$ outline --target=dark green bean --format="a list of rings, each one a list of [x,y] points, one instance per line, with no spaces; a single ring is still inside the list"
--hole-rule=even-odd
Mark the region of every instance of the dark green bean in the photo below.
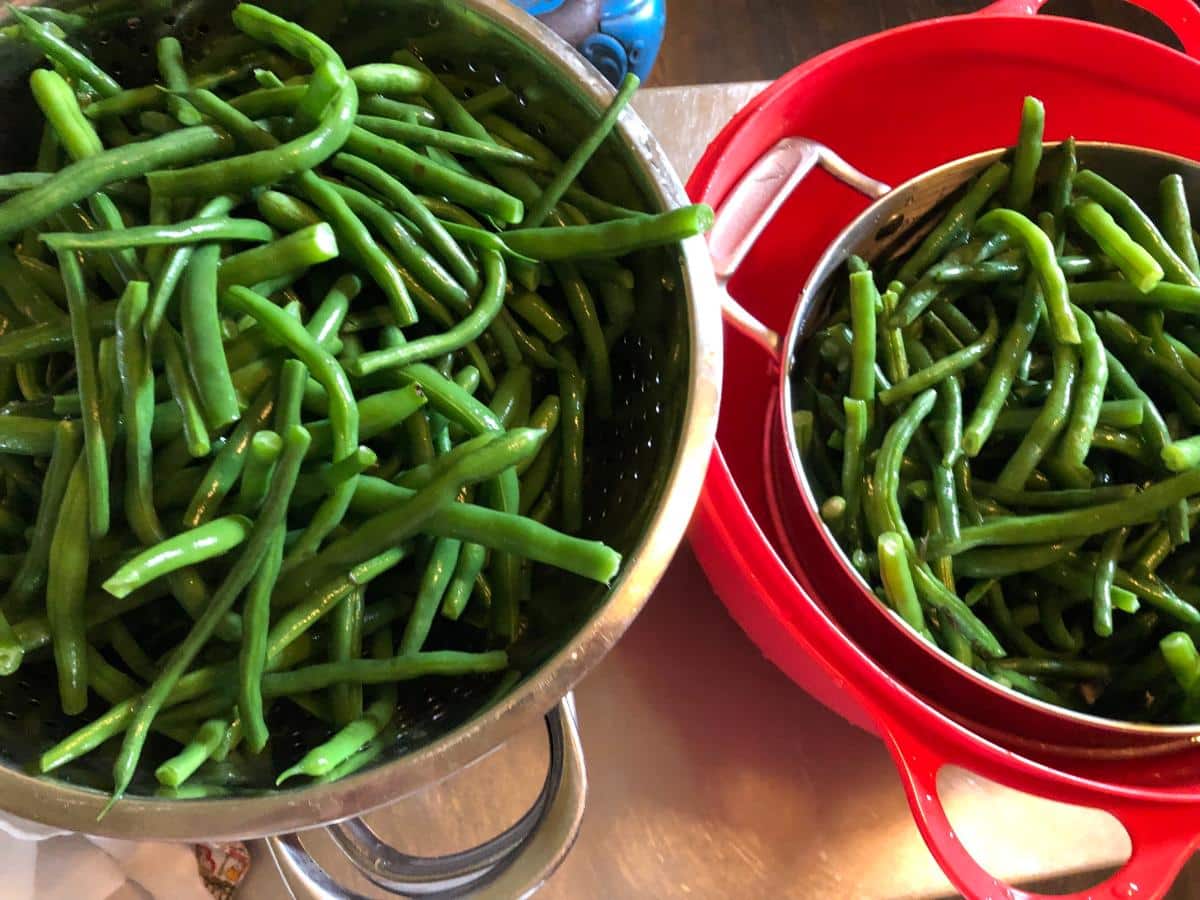
[[[1029,206],[1033,196],[1037,172],[1042,157],[1045,114],[1043,104],[1036,98],[1026,96],[1023,105],[1019,137],[1014,153],[1011,178],[1008,185],[1007,205],[1018,211],[1023,211]]]
[[[46,584],[46,608],[58,677],[60,702],[65,715],[80,714],[87,704],[86,588],[90,558],[87,462],[83,455],[75,463],[65,489],[51,543],[49,558],[54,562],[49,568]]]
[[[87,467],[88,497],[87,510],[90,532],[93,538],[103,537],[108,531],[110,522],[109,495],[108,447],[101,425],[103,415],[96,364],[96,350],[94,346],[82,268],[77,256],[72,252],[63,252],[58,258],[64,280],[70,312],[70,328],[74,345],[76,370],[78,374],[79,391],[83,408],[84,450]]]
[[[1095,535],[1118,528],[1153,521],[1169,506],[1200,491],[1200,469],[1196,469],[1153,484],[1131,499],[1108,503],[1079,510],[995,519],[982,525],[963,528],[961,540],[943,550],[947,552],[960,552],[982,544],[995,545],[1027,544]]]
[[[1161,218],[1166,239],[1171,248],[1194,274],[1200,277],[1200,260],[1193,237],[1189,207],[1182,177],[1176,173],[1165,177],[1159,184],[1159,192],[1161,204]]]
[[[1014,319],[998,348],[996,358],[984,389],[963,433],[963,449],[967,456],[973,458],[979,454],[991,433],[1011,391],[1019,366],[1031,343],[1041,315],[1042,299],[1034,280],[1030,279],[1027,283]]]
[[[1075,177],[1075,189],[1098,203],[1112,213],[1137,243],[1154,257],[1164,271],[1166,281],[1181,285],[1200,287],[1200,277],[1193,273],[1174,251],[1152,221],[1130,197],[1110,182],[1091,170],[1083,170]]]
[[[925,238],[919,247],[900,269],[896,278],[909,285],[945,252],[955,240],[971,227],[981,209],[1009,180],[1010,168],[1007,164],[999,162],[992,165],[980,175],[963,196],[947,212],[944,218]]]
[[[121,86],[86,55],[55,34],[49,22],[43,22],[16,6],[8,10],[20,26],[21,37],[35,46],[45,54],[47,58],[72,76],[85,84],[102,97],[110,97],[122,92]]]
[[[0,241],[9,241],[24,228],[47,220],[56,212],[97,192],[111,183],[133,179],[150,172],[221,152],[229,147],[230,139],[225,133],[209,126],[182,129],[163,136],[113,149],[66,166],[45,182],[0,203]]]
[[[1077,345],[1081,340],[1078,327],[1071,307],[1066,281],[1057,263],[1054,247],[1048,236],[1028,218],[1011,210],[997,209],[984,214],[976,224],[977,228],[988,234],[999,232],[1007,233],[1021,242],[1040,285],[1049,320],[1055,338],[1059,343]]]

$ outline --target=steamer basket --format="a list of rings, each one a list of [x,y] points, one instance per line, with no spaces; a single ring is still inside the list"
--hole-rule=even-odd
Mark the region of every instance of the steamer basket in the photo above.
[[[0,684],[0,806],[6,812],[50,826],[119,838],[197,841],[282,834],[354,817],[447,778],[546,716],[551,750],[546,786],[531,812],[506,833],[478,849],[433,860],[412,859],[383,846],[357,819],[334,828],[334,839],[371,880],[393,890],[427,894],[489,885],[495,896],[513,896],[536,887],[564,857],[580,825],[587,781],[568,691],[616,642],[649,597],[684,535],[713,445],[720,379],[721,344],[713,278],[704,242],[698,237],[675,247],[639,254],[629,264],[639,272],[638,319],[613,351],[615,403],[612,422],[587,429],[586,536],[609,542],[626,556],[621,573],[608,589],[539,571],[537,588],[562,615],[538,632],[523,681],[506,696],[488,704],[494,684],[484,679],[451,685],[416,682],[402,690],[400,715],[408,724],[395,745],[372,767],[334,784],[274,789],[270,772],[234,787],[229,798],[182,801],[157,797],[145,767],[125,798],[101,821],[115,748],[110,744],[50,777],[31,777],[25,769],[43,749],[81,725],[58,714],[52,664],[34,661]],[[489,72],[517,92],[522,125],[562,153],[587,132],[614,95],[611,85],[563,40],[506,0],[282,0],[264,5],[319,32],[351,62],[386,59],[397,49],[413,45],[441,72]],[[93,17],[93,26],[78,38],[110,73],[130,87],[154,80],[154,42],[170,33],[181,39],[189,64],[236,60],[249,49],[229,21],[233,2],[91,0],[51,4]],[[609,200],[657,211],[688,203],[686,193],[654,139],[629,109],[583,175],[586,185]],[[0,36],[0,100],[7,126],[0,130],[0,171],[28,168],[39,141],[18,124],[41,121],[29,94],[26,75],[41,57],[19,41]],[[271,722],[274,767],[284,767],[321,738],[276,703]],[[295,884],[332,897],[339,892],[292,837],[275,839],[273,850]],[[524,850],[521,867],[505,871]]]

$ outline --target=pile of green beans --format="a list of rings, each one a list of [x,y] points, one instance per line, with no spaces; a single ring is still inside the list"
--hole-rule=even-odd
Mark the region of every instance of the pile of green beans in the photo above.
[[[1200,260],[1181,177],[1164,178],[1155,216],[1098,172],[1079,168],[1074,139],[1046,147],[1042,103],[1026,97],[1017,144],[1009,156],[978,174],[913,250],[899,258],[849,261],[849,284],[829,319],[800,350],[793,373],[797,399],[792,419],[797,444],[824,521],[856,570],[901,621],[954,659],[1016,692],[1062,707],[1123,721],[1200,724],[1200,548],[1190,542],[1200,509]]]
[[[513,647],[545,640],[529,632],[548,567],[607,585],[622,564],[618,552],[584,536],[585,429],[603,427],[614,396],[609,353],[637,318],[637,284],[621,258],[703,232],[713,216],[703,205],[653,215],[601,201],[576,182],[638,85],[633,77],[565,160],[504,117],[513,92],[451,89],[410,52],[351,68],[317,34],[247,3],[231,14],[237,30],[262,46],[253,68],[189,72],[178,40],[158,44],[159,84],[124,88],[79,50],[53,19],[14,10],[11,33],[46,54],[29,85],[45,120],[34,170],[0,175],[0,525],[7,541],[0,572],[0,677],[52,657],[63,714],[82,717],[80,729],[40,755],[39,769],[48,773],[114,740],[113,804],[142,768],[171,792],[204,793],[206,766],[275,759],[277,778],[331,779],[363,766],[402,736],[397,683],[415,678],[490,678],[506,691],[521,677]],[[270,757],[269,706],[290,703],[331,736],[298,760]],[[180,745],[174,756],[144,753],[151,730]]]

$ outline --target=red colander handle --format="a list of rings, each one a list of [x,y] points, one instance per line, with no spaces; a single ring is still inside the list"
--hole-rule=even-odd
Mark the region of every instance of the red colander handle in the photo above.
[[[954,829],[938,794],[937,774],[944,765],[956,763],[942,750],[935,750],[890,716],[880,721],[882,735],[896,763],[918,829],[945,874],[965,896],[974,900],[1137,900],[1155,900],[1166,895],[1180,871],[1200,844],[1197,803],[1146,800],[1124,796],[1098,797],[1092,792],[1064,787],[1053,792],[1034,776],[1025,776],[1007,767],[982,774],[1008,787],[1053,800],[1101,809],[1116,818],[1126,830],[1132,843],[1132,856],[1116,873],[1102,883],[1079,893],[1049,896],[1018,890],[991,875],[971,856]]]
[[[1127,0],[1132,4],[1152,14],[1166,25],[1177,37],[1189,56],[1200,59],[1200,10],[1194,0]],[[996,0],[980,11],[980,15],[1036,15],[1050,0]]]

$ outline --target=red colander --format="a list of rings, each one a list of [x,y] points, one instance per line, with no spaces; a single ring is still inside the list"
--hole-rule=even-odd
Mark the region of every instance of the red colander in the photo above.
[[[942,765],[953,763],[1027,793],[1107,811],[1121,821],[1131,837],[1133,855],[1115,876],[1079,897],[1159,897],[1200,842],[1200,741],[1177,731],[1170,737],[1061,716],[980,684],[907,641],[895,641],[895,627],[882,616],[846,616],[862,586],[853,583],[826,536],[815,529],[774,526],[771,498],[779,500],[780,436],[786,420],[779,407],[778,364],[754,339],[752,324],[727,330],[725,384],[716,450],[692,528],[692,541],[709,578],[736,620],[782,670],[841,715],[879,734],[894,755],[919,829],[951,881],[969,897],[1029,897],[987,874],[959,843],[937,795],[936,776]],[[1047,102],[1049,141],[1066,137],[1147,147],[1190,158],[1200,157],[1200,62],[1145,39],[1081,21],[1034,15],[1046,0],[1001,0],[976,14],[923,22],[843,45],[792,70],[738,114],[711,145],[688,183],[693,197],[719,207],[748,171],[783,140],[800,136],[832,149],[857,169],[896,185],[953,160],[1012,142],[1013,112],[1027,93]],[[833,240],[869,203],[884,187],[872,179],[847,178],[834,156],[820,160],[843,180],[813,174],[791,192],[788,179],[777,179],[782,204],[727,286],[750,315],[777,333],[786,330],[802,290]],[[1170,26],[1191,56],[1200,56],[1200,11],[1191,0],[1136,0]]]

